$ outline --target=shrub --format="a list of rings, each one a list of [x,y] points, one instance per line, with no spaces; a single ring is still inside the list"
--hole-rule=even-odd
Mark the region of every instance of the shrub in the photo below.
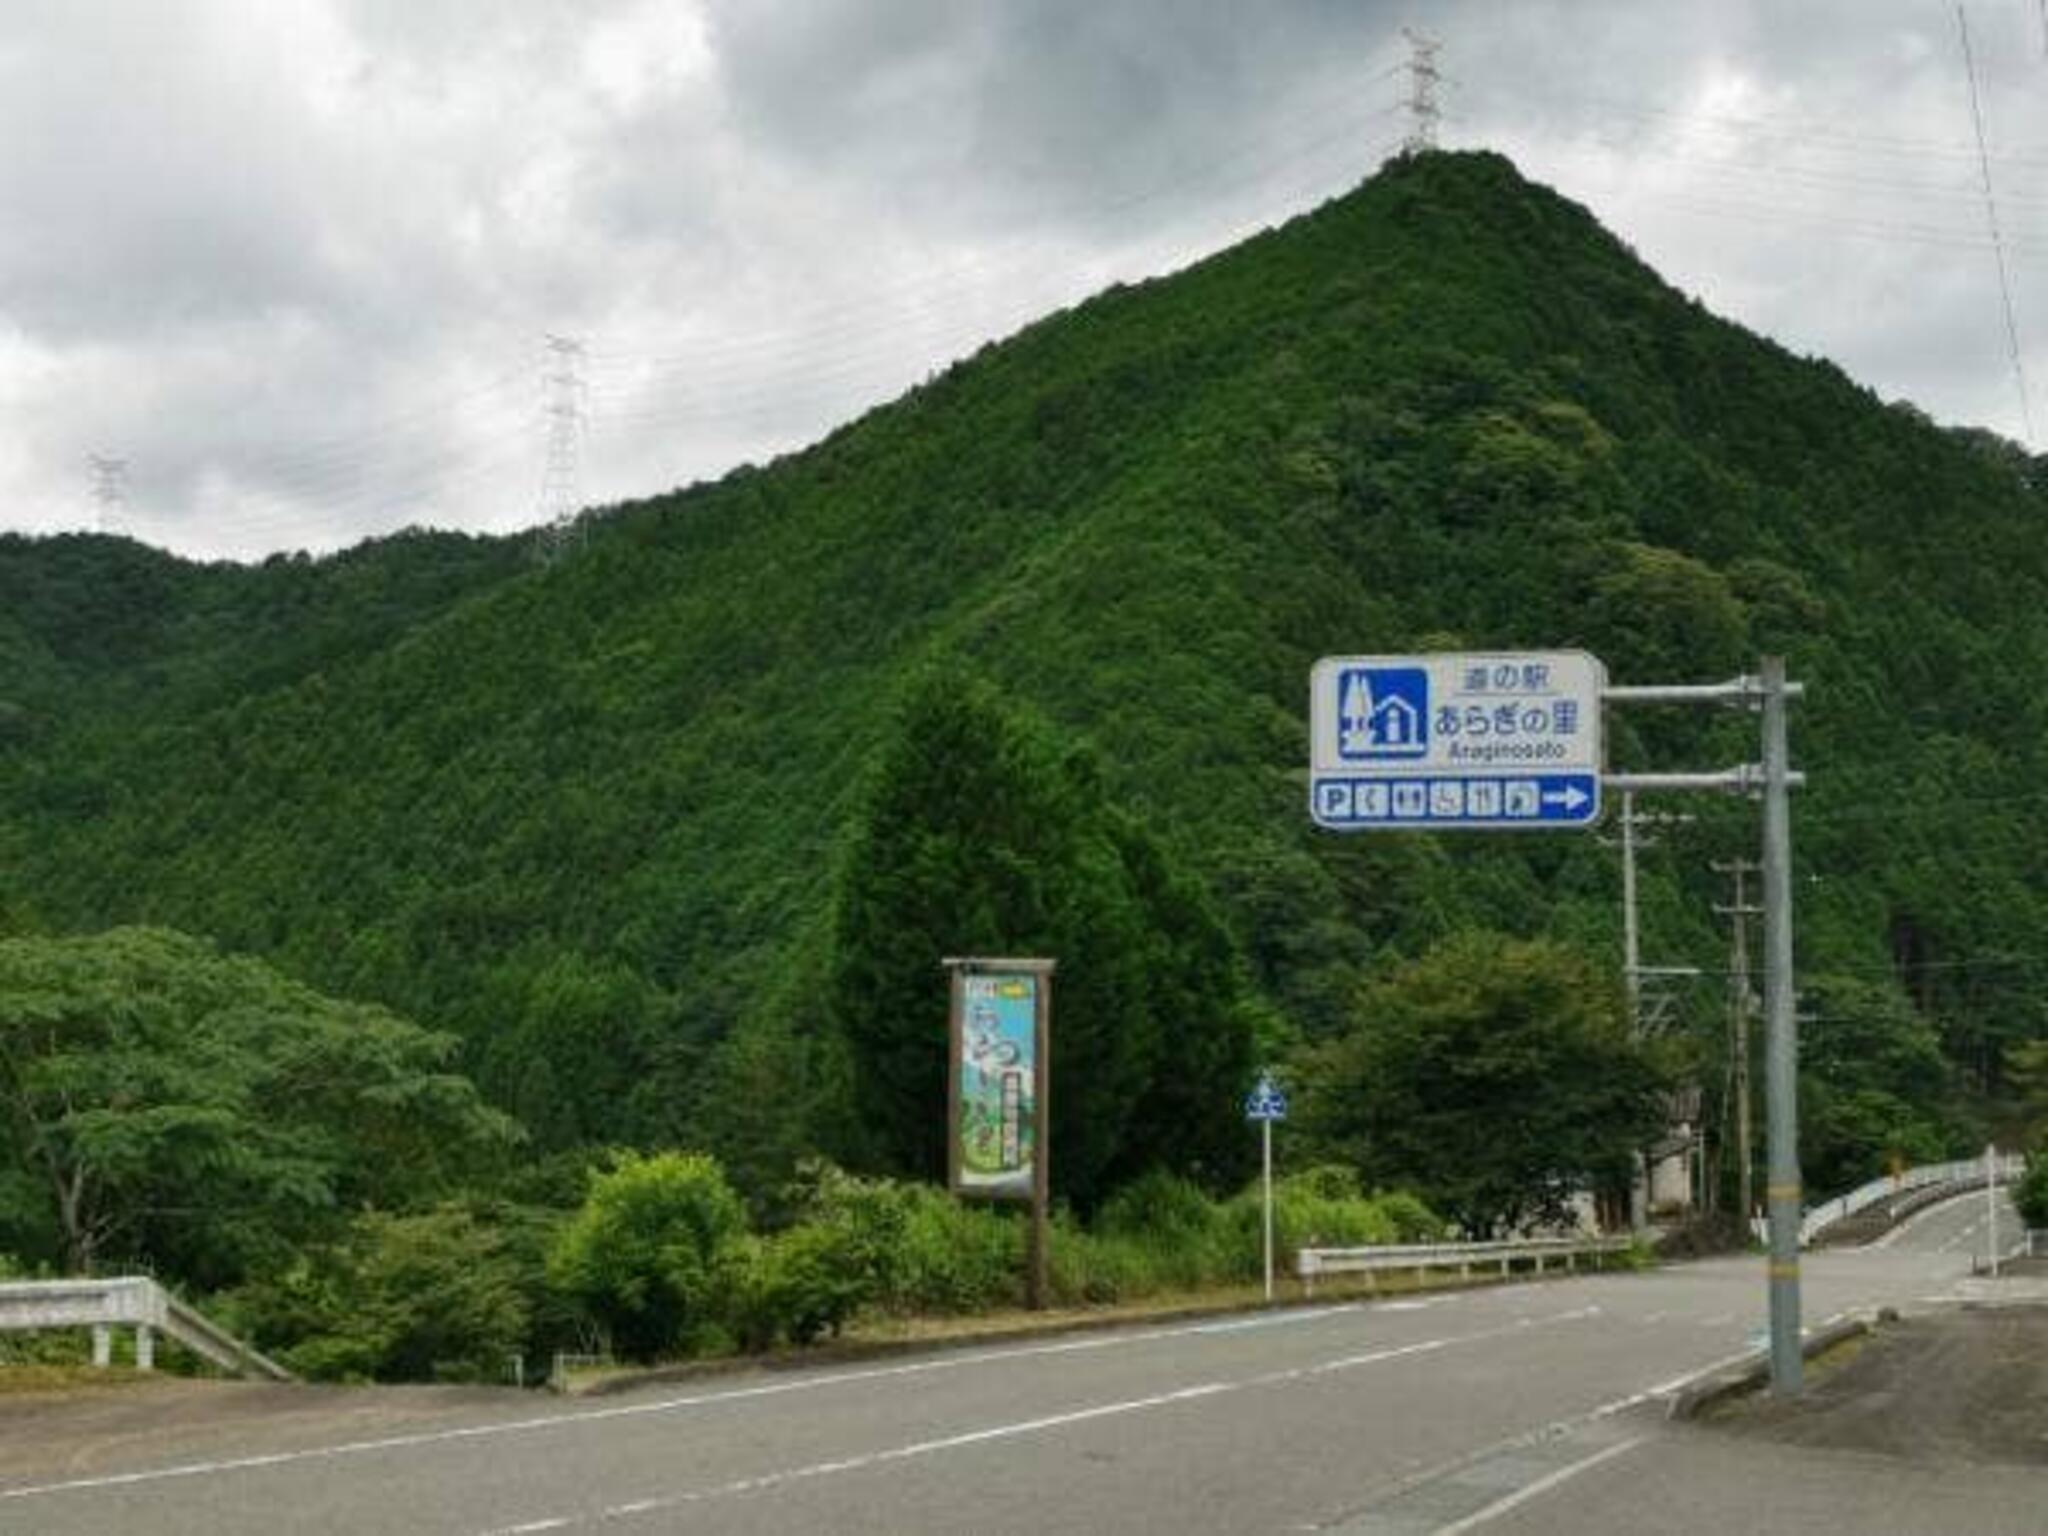
[[[517,1254],[503,1232],[462,1206],[448,1205],[408,1216],[370,1212],[356,1218],[343,1241],[297,1261],[283,1272],[222,1297],[223,1317],[267,1349],[277,1350],[295,1371],[317,1379],[371,1380],[500,1379],[509,1356],[524,1346],[540,1278],[534,1256]]]
[[[713,1342],[732,1305],[732,1290],[746,1261],[744,1209],[715,1159],[706,1155],[670,1153],[648,1156],[624,1153],[613,1169],[596,1177],[584,1203],[551,1247],[546,1263],[549,1280],[609,1336],[613,1349],[625,1359],[644,1360]]]
[[[1220,1206],[1191,1184],[1154,1173],[1133,1182],[1105,1203],[1093,1234],[1059,1221],[1053,1229],[1052,1281],[1055,1298],[1071,1303],[1098,1303],[1129,1300],[1163,1291],[1253,1281],[1262,1270],[1262,1192],[1256,1183]],[[1311,1241],[1334,1246],[1430,1240],[1441,1235],[1444,1223],[1421,1201],[1403,1192],[1368,1197],[1361,1192],[1355,1171],[1338,1164],[1312,1167],[1275,1182],[1276,1262],[1285,1266],[1292,1251]]]
[[[842,1229],[865,1284],[865,1296],[878,1306],[895,1313],[962,1313],[1015,1304],[1021,1299],[1022,1222],[986,1205],[970,1205],[935,1187],[887,1179],[854,1177],[825,1162],[803,1164],[792,1200],[803,1224]]]
[[[2013,1187],[2013,1199],[2028,1228],[2048,1228],[2048,1149],[2029,1154],[2024,1175]]]
[[[853,1232],[846,1226],[806,1223],[749,1243],[743,1277],[737,1289],[734,1322],[742,1346],[753,1351],[771,1348],[781,1337],[803,1347],[829,1331],[836,1338],[845,1324],[873,1295],[872,1270]]]

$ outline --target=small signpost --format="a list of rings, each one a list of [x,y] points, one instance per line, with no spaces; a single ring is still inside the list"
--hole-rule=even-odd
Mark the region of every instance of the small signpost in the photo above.
[[[1989,1262],[1988,1267],[1989,1273],[1994,1279],[2000,1274],[2000,1258],[1998,1240],[1997,1188],[1997,1152],[1995,1144],[1987,1144],[1985,1156]]]
[[[1258,1123],[1261,1128],[1262,1150],[1264,1299],[1269,1302],[1273,1299],[1274,1251],[1272,1170],[1272,1127],[1275,1122],[1286,1118],[1288,1110],[1287,1099],[1274,1082],[1269,1071],[1263,1070],[1245,1102],[1245,1113],[1248,1120]]]
[[[1603,664],[1580,650],[1534,652],[1325,657],[1312,670],[1310,812],[1317,824],[1335,830],[1552,830],[1592,824],[1601,811]]]
[[[1049,1109],[1050,981],[1056,962],[1048,959],[947,958],[941,963],[950,971],[948,1129],[949,1185],[957,1196],[1029,1201],[1031,1208],[1027,1231],[1026,1302],[1033,1311],[1045,1307],[1049,1291]]]

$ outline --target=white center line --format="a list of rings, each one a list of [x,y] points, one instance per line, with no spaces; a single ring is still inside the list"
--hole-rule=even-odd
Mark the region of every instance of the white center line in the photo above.
[[[527,1536],[581,1525],[614,1522],[639,1514],[773,1489],[793,1483],[1025,1434],[1036,1433],[1094,1419],[1252,1389],[1290,1383],[1457,1346],[1496,1341],[1521,1329],[1581,1321],[1602,1315],[1596,1304],[1542,1317],[1521,1318],[1513,1325],[1387,1347],[1230,1381],[1213,1382],[1155,1396],[1096,1406],[879,1451],[760,1474],[722,1484],[491,1529],[482,1536]]]
[[[1153,1396],[1116,1402],[967,1432],[878,1451],[739,1479],[718,1486],[612,1505],[586,1515],[557,1516],[494,1529],[485,1536],[526,1536],[585,1523],[614,1521],[723,1497],[761,1491],[800,1481],[907,1460],[994,1441],[1049,1431],[1079,1423],[1177,1404],[1231,1390],[1227,1383],[1207,1383]]]
[[[397,1451],[507,1435],[540,1432],[617,1420],[716,1407],[834,1387],[971,1368],[990,1363],[1121,1347],[1174,1339],[1213,1330],[1215,1323],[1202,1323],[1124,1333],[1104,1333],[1007,1348],[957,1352],[889,1366],[858,1368],[718,1391],[712,1391],[603,1408],[575,1410],[499,1422],[396,1435],[272,1453],[219,1459],[20,1487],[0,1489],[0,1502],[57,1494],[276,1467],[301,1462]],[[1290,1320],[1313,1321],[1344,1313],[1371,1310],[1360,1303],[1345,1303],[1290,1315]]]

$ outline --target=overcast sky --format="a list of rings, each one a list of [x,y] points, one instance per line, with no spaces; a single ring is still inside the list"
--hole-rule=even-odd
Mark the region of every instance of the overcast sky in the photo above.
[[[1028,319],[1115,281],[1168,270],[1354,185],[1399,145],[1409,24],[1441,39],[1443,143],[1497,148],[1590,208],[1664,275],[1720,312],[1935,415],[2025,439],[1953,5],[1902,0],[1414,0],[445,0],[0,0],[0,530],[113,527],[186,554],[246,558],[285,548],[330,549],[410,523],[498,531],[531,525],[543,504],[546,334],[582,342],[577,491],[587,503],[647,494],[794,448]],[[2033,393],[2034,444],[2048,431],[2048,0],[1970,0],[1968,15],[2019,344]],[[126,460],[118,506],[95,501],[92,455]]]

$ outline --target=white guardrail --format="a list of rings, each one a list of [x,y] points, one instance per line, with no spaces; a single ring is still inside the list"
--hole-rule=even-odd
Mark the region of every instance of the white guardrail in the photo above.
[[[1820,1231],[1879,1201],[1933,1185],[1984,1183],[1986,1176],[1986,1160],[1981,1157],[1951,1162],[1920,1166],[1876,1180],[1804,1212],[1800,1230],[1801,1246],[1808,1244]],[[2012,1183],[2025,1172],[2025,1156],[2009,1153],[1997,1160],[1996,1182]]]
[[[1540,1275],[1553,1262],[1574,1270],[1581,1257],[1594,1260],[1628,1251],[1632,1239],[1625,1237],[1571,1237],[1435,1244],[1383,1245],[1342,1248],[1303,1247],[1296,1253],[1296,1273],[1311,1296],[1318,1276],[1399,1271],[1419,1273],[1434,1269],[1456,1269],[1461,1276],[1469,1276],[1475,1266],[1496,1266],[1504,1277],[1519,1263]]]
[[[290,1381],[292,1373],[217,1325],[146,1276],[97,1279],[0,1283],[0,1332],[77,1327],[93,1328],[93,1364],[103,1367],[110,1363],[113,1327],[134,1326],[137,1369],[153,1369],[155,1334],[163,1333],[226,1371]]]

